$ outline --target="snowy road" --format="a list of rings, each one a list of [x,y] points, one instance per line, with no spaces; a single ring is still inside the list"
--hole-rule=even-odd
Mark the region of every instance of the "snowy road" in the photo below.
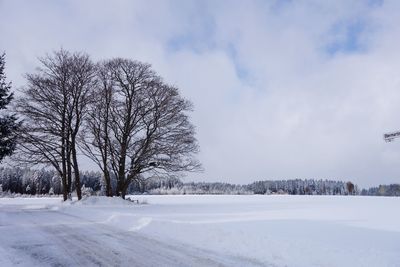
[[[58,210],[51,210],[32,207],[28,209],[17,206],[0,206],[0,266],[261,266],[261,264],[248,259],[217,254],[209,251],[201,250],[176,243],[169,243],[161,242],[138,233],[125,231],[100,223],[90,221],[79,216],[71,215]]]

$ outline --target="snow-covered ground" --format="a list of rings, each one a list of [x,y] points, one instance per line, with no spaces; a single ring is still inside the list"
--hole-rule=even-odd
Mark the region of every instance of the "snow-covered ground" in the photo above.
[[[143,204],[135,204],[115,198],[91,198],[75,203],[63,203],[57,198],[0,198],[0,266],[199,266],[400,266],[400,198],[325,196],[266,196],[262,195],[206,196],[177,195],[173,196],[131,196]]]

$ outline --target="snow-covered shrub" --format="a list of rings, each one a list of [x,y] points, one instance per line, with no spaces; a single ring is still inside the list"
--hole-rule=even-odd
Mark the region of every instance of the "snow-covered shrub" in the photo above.
[[[89,187],[86,187],[84,184],[81,188],[82,197],[83,196],[89,196],[93,195],[93,189]]]

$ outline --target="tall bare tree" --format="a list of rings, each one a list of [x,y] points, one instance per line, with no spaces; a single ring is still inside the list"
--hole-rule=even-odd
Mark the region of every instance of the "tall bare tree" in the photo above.
[[[70,92],[72,97],[68,109],[68,125],[70,134],[68,139],[70,144],[72,163],[74,171],[74,178],[78,199],[82,199],[80,176],[77,154],[78,133],[79,133],[84,120],[88,113],[90,103],[93,101],[93,88],[95,88],[97,82],[95,78],[96,74],[96,70],[95,66],[87,55],[79,53],[75,53],[71,55],[72,63],[72,80]]]
[[[91,100],[91,90],[95,84],[95,68],[88,55],[80,53],[71,53],[64,50],[60,50],[40,60],[42,66],[34,73],[26,75],[27,83],[26,87],[21,90],[22,95],[17,104],[17,109],[25,122],[21,132],[20,152],[18,159],[26,163],[51,165],[57,170],[62,179],[64,201],[72,191],[72,171],[79,200],[81,199],[79,169],[77,157],[77,137],[89,104]]]
[[[93,101],[88,112],[88,116],[86,117],[84,131],[81,132],[80,143],[83,153],[97,164],[97,165],[102,171],[104,180],[106,187],[106,196],[113,196],[113,191],[111,183],[110,170],[110,130],[109,130],[111,111],[111,107],[113,99],[113,83],[111,79],[109,70],[101,63],[97,65],[97,79],[98,83],[93,95]]]
[[[188,101],[181,97],[177,88],[164,83],[160,77],[152,70],[149,64],[120,58],[103,62],[100,74],[102,85],[98,89],[98,95],[104,97],[100,108],[94,105],[92,115],[88,119],[88,126],[92,141],[86,145],[86,150],[94,161],[101,165],[103,171],[112,172],[117,179],[117,187],[116,194],[124,198],[131,182],[154,176],[174,175],[187,171],[196,171],[201,169],[200,163],[194,157],[198,150],[198,146],[193,125],[189,121],[188,112],[192,111],[192,104]]]

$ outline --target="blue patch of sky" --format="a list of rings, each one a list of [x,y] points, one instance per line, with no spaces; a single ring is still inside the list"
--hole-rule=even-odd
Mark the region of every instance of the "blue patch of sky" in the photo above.
[[[248,70],[241,63],[236,49],[234,43],[223,44],[217,43],[214,37],[215,31],[215,23],[210,17],[204,16],[201,18],[193,18],[194,24],[198,26],[189,29],[185,32],[179,34],[167,41],[166,46],[167,51],[171,53],[176,53],[182,51],[188,51],[200,54],[208,51],[220,49],[226,53],[231,60],[234,66],[237,77],[243,82],[250,83],[250,75]]]
[[[190,25],[184,31],[174,36],[166,42],[166,49],[170,52],[178,52],[182,50],[189,50],[193,52],[200,53],[206,50],[214,49],[216,45],[214,36],[215,34],[215,22],[212,16],[208,13],[206,5],[201,3],[194,6],[195,8],[189,11],[191,15],[188,20],[181,22]]]
[[[230,43],[226,44],[223,49],[233,64],[236,75],[240,81],[244,84],[251,85],[252,81],[251,76],[249,71],[240,61],[240,59],[237,50],[234,43],[230,42]],[[233,104],[239,103],[241,101],[242,91],[240,86],[236,87],[238,88],[233,88],[229,91],[229,95],[226,95],[226,101]]]
[[[361,53],[365,52],[368,48],[368,41],[369,39],[367,35],[371,35],[380,28],[375,21],[370,20],[366,14],[362,15],[362,16],[348,20],[343,20],[338,22],[334,24],[328,34],[336,37],[334,40],[325,46],[325,51],[330,55],[334,55],[337,53]],[[384,0],[366,0],[364,2],[369,9],[381,8],[384,3]]]
[[[190,48],[193,46],[194,40],[195,38],[188,33],[187,34],[183,34],[176,36],[175,36],[167,42],[167,47],[168,51],[172,52],[176,52],[181,50]]]
[[[367,0],[367,5],[370,7],[380,7],[384,4],[384,0]]]
[[[276,0],[271,2],[269,6],[272,11],[274,12],[278,12],[278,13],[286,8],[291,4],[294,2],[291,0]]]
[[[249,70],[241,63],[238,55],[237,50],[234,44],[233,43],[229,43],[226,47],[225,49],[228,55],[232,61],[234,65],[236,74],[240,80],[249,83],[250,81],[250,75],[251,77]]]
[[[213,36],[213,28],[206,27],[196,31],[196,30],[184,32],[174,36],[166,42],[166,47],[169,52],[178,52],[182,50],[189,50],[198,53],[204,52],[202,51],[213,49],[216,45]]]
[[[331,55],[333,55],[339,52],[344,53],[353,53],[362,52],[366,50],[366,45],[361,39],[367,28],[367,22],[360,20],[356,20],[348,22],[340,22],[335,24],[332,28],[330,34],[338,37],[334,41],[330,42],[326,47],[326,52]]]
[[[241,62],[236,48],[233,42],[226,45],[218,45],[212,41],[199,40],[199,37],[189,33],[177,36],[170,40],[167,45],[167,49],[172,53],[177,52],[184,50],[188,50],[195,53],[201,53],[205,52],[205,47],[207,47],[207,51],[218,49],[223,50],[230,59],[233,64],[237,77],[244,83],[248,84],[252,84],[252,80],[250,72]],[[239,95],[232,91],[232,98],[235,99]]]

